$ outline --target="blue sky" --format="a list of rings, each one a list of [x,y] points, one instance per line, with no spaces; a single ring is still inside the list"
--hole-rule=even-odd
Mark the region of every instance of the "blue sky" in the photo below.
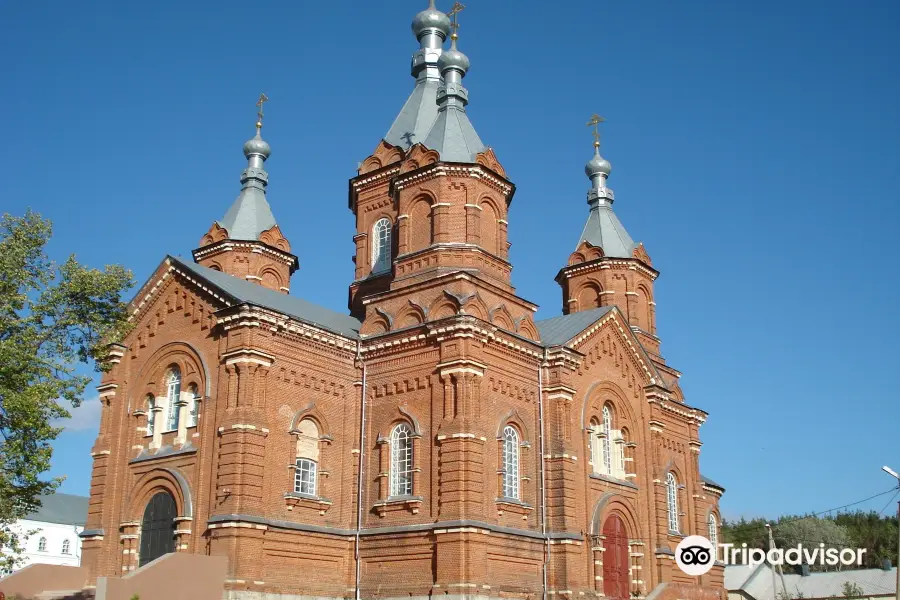
[[[517,186],[509,224],[514,283],[522,296],[541,305],[540,318],[560,314],[560,291],[552,279],[574,248],[587,213],[583,165],[592,153],[586,121],[594,111],[604,116],[603,153],[611,162],[617,214],[635,239],[643,241],[661,275],[656,285],[657,323],[668,363],[681,370],[688,402],[711,412],[703,429],[702,471],[728,488],[722,505],[725,516],[797,513],[839,506],[891,488],[883,463],[900,469],[897,317],[900,146],[899,3],[892,1],[637,2],[472,0],[461,16],[460,47],[471,58],[469,116]],[[6,138],[0,149],[5,175],[0,210],[17,214],[32,206],[56,223],[51,250],[59,259],[72,252],[89,265],[124,262],[142,282],[167,253],[187,255],[213,221],[223,215],[239,190],[243,142],[252,135],[258,93],[270,96],[264,134],[271,145],[269,201],[302,266],[291,283],[293,293],[338,310],[344,309],[352,270],[354,220],[347,206],[347,180],[388,129],[412,86],[408,59],[417,46],[408,24],[426,0],[383,2],[162,2],[4,3],[0,8],[4,81],[0,102]],[[62,491],[87,494],[97,404],[88,402],[57,442],[53,473],[68,475]],[[880,510],[890,494],[861,506]]]

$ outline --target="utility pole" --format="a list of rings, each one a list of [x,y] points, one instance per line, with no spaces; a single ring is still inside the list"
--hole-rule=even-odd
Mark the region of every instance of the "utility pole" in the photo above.
[[[895,567],[897,576],[895,593],[897,600],[900,600],[900,502],[898,502],[898,563]],[[893,477],[898,480],[898,489],[900,489],[900,474],[893,470],[887,466],[883,466],[883,471],[884,471]]]
[[[770,550],[776,548],[773,535],[773,531],[771,525],[767,523],[766,527],[768,531]],[[779,571],[782,587],[782,592],[786,595],[786,586],[784,578],[783,569],[781,565],[778,565],[778,573]],[[778,600],[777,594],[775,574],[775,565],[771,565],[773,582],[773,595],[776,600]],[[783,599],[787,600],[787,598]]]

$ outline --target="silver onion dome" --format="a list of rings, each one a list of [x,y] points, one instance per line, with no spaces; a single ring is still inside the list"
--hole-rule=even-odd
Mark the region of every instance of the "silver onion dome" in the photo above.
[[[243,149],[244,155],[249,159],[252,155],[261,156],[264,160],[268,158],[271,152],[270,146],[266,141],[261,138],[259,130],[258,128],[257,133],[255,137],[249,140],[244,144]]]
[[[414,18],[412,22],[412,29],[417,39],[429,31],[437,31],[445,40],[449,32],[451,23],[449,17],[444,13],[436,9],[434,0],[430,0],[428,8],[418,13]]]
[[[587,162],[585,166],[585,171],[588,177],[593,177],[601,174],[609,176],[611,169],[611,163],[602,157],[599,152],[599,147],[595,145],[595,153],[592,159]]]
[[[467,56],[458,50],[456,44],[456,36],[451,36],[452,41],[450,49],[443,52],[438,61],[438,66],[441,72],[451,69],[455,69],[460,71],[464,74],[470,69],[470,62]]]

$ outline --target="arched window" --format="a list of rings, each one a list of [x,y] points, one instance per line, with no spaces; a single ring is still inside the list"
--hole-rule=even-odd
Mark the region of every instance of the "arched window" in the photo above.
[[[718,525],[717,520],[714,514],[710,513],[708,519],[708,538],[712,545],[715,550],[718,546]]]
[[[191,398],[189,407],[187,427],[197,427],[199,420],[199,411],[200,397],[198,388],[196,384],[191,384],[189,387],[189,391]]]
[[[626,471],[625,460],[626,456],[627,430],[623,428],[620,431],[619,440],[617,444],[618,452],[617,456],[618,460],[617,467],[623,478]]]
[[[180,369],[176,366],[172,366],[169,371],[166,381],[167,385],[167,404],[166,431],[173,431],[178,429],[179,417],[179,408],[178,404],[181,390],[181,376]]]
[[[603,420],[602,425],[602,432],[603,436],[601,441],[602,447],[602,469],[604,474],[611,475],[612,473],[612,412],[609,406],[607,405],[603,407],[602,416]]]
[[[147,425],[146,432],[147,436],[153,436],[155,432],[156,404],[156,400],[152,394],[148,394],[146,399],[147,421]]]
[[[413,469],[413,448],[410,428],[405,424],[399,424],[393,429],[390,440],[391,452],[390,491],[390,496],[399,496],[412,495],[413,491],[412,473]]]
[[[675,476],[672,472],[668,472],[666,478],[667,503],[668,521],[668,527],[671,532],[679,532],[678,504],[677,491],[677,481]]]
[[[70,541],[69,539],[65,539],[62,544],[62,554],[70,554]]]
[[[294,492],[315,496],[317,492],[317,468],[319,457],[319,428],[312,419],[303,419],[297,427],[296,457],[294,481]]]
[[[588,434],[588,453],[590,462],[592,466],[592,472],[599,472],[601,463],[600,452],[600,444],[598,439],[598,435],[600,431],[599,423],[596,418],[591,418]]]
[[[506,498],[519,499],[519,436],[516,430],[511,426],[506,426],[503,431],[502,472],[503,470],[503,485],[502,496]]]
[[[390,220],[386,218],[381,218],[374,224],[372,232],[372,273],[380,273],[389,270],[391,261],[391,224]]]
[[[44,536],[39,539],[38,546],[38,551],[41,552],[45,552],[47,548],[47,540]]]

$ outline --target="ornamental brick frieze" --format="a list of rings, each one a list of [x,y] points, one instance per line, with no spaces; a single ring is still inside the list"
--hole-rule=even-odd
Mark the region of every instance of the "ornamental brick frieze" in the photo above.
[[[275,379],[277,382],[289,384],[304,388],[327,395],[344,398],[346,392],[345,383],[331,378],[327,378],[321,375],[311,374],[305,370],[282,367],[275,371]]]

